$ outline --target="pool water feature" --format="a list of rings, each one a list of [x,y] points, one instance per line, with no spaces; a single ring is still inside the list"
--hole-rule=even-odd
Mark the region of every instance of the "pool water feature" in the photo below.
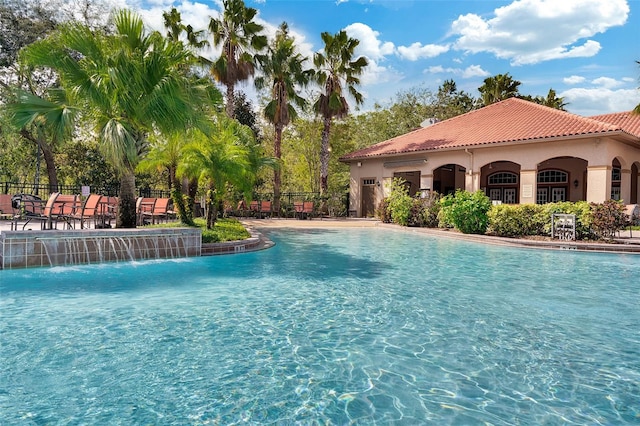
[[[269,250],[238,255],[79,266],[0,271],[0,424],[348,424],[637,424],[640,420],[640,313],[637,307],[640,266],[638,256],[537,250],[488,246],[381,229],[344,229],[336,230],[271,230],[268,235],[277,245]]]

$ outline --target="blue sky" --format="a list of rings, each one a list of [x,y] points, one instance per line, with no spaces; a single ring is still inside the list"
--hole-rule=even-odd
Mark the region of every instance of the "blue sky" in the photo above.
[[[545,96],[551,87],[568,103],[567,110],[582,116],[630,110],[640,103],[640,66],[635,61],[640,60],[640,0],[529,0],[507,1],[473,0],[245,0],[246,4],[259,10],[258,20],[272,35],[281,21],[286,21],[299,44],[302,53],[309,56],[322,48],[321,32],[336,32],[343,29],[361,42],[357,54],[366,56],[370,63],[359,88],[367,100],[362,110],[371,109],[374,104],[389,105],[397,93],[415,88],[426,88],[435,92],[443,80],[454,79],[458,88],[478,97],[478,88],[486,77],[506,72],[521,83],[520,93]],[[184,22],[196,28],[206,28],[210,17],[217,17],[222,9],[221,1],[119,0],[140,12],[151,27],[162,30],[162,12],[174,6],[181,11]],[[255,98],[255,93],[250,84],[240,88]],[[216,51],[207,54],[215,57]]]

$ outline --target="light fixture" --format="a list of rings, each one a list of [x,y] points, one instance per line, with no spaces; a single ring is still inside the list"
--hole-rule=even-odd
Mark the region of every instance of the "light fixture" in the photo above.
[[[575,188],[577,188],[579,186],[579,182],[576,178],[573,182]]]
[[[362,166],[362,162],[357,162],[357,167],[361,167]]]

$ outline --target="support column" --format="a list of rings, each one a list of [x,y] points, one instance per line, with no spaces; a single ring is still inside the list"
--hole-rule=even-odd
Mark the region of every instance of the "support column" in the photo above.
[[[520,204],[533,204],[537,203],[537,170],[520,170]]]
[[[479,190],[480,188],[480,172],[472,172],[470,175],[468,171],[465,175],[465,190],[469,192],[475,192]]]
[[[429,190],[430,193],[433,189],[433,174],[424,174],[420,176],[420,189],[423,190]]]
[[[631,170],[627,169],[621,169],[621,175],[620,190],[621,192],[620,197],[624,204],[629,204],[631,199],[631,181],[632,177],[631,174]]]
[[[607,165],[603,166],[587,166],[587,195],[586,200],[587,202],[602,203],[611,198],[611,166]]]

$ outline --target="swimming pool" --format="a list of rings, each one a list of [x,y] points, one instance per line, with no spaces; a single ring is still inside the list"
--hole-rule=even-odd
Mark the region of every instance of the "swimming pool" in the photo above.
[[[269,250],[239,255],[0,272],[0,424],[326,424],[552,424],[631,424],[640,422],[640,310],[638,306],[640,263],[638,256],[532,250],[481,245],[380,229],[342,229],[338,230],[273,230],[268,235],[277,245]]]

